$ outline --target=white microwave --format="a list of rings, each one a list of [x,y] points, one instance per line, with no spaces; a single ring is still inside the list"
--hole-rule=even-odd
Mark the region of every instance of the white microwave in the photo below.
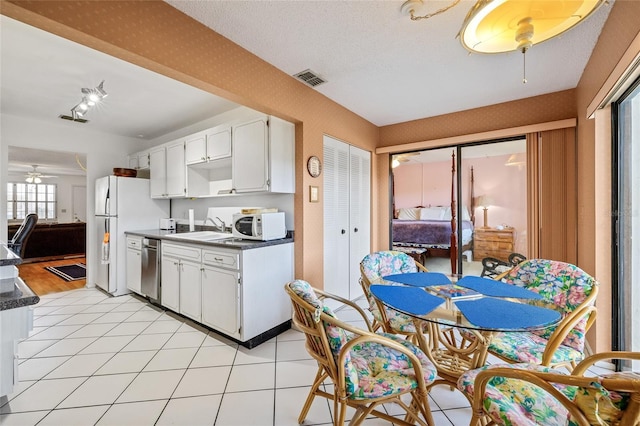
[[[286,237],[285,216],[284,212],[272,212],[270,213],[246,214],[233,214],[232,234],[235,237],[243,239],[260,240],[267,241]]]

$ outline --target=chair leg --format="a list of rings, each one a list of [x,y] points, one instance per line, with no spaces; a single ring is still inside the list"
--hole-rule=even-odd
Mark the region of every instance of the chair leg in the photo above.
[[[324,371],[324,367],[319,366],[312,388],[311,388],[298,419],[298,423],[302,424],[305,420],[309,410],[316,395],[316,391],[317,391],[319,387],[328,376]]]
[[[337,395],[334,401],[334,426],[343,426],[345,422],[346,413],[347,407],[346,401],[342,402],[338,401]]]

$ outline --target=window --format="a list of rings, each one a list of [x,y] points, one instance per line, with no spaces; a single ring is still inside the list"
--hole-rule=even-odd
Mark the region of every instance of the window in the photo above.
[[[22,220],[30,213],[36,213],[40,220],[56,220],[57,185],[53,184],[35,184],[11,182],[7,184],[7,217],[8,221],[15,220]]]

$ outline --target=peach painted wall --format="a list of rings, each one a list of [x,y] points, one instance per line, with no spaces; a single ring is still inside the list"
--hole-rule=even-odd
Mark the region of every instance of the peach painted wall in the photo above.
[[[527,255],[527,208],[526,185],[526,167],[504,166],[510,155],[500,155],[481,158],[463,159],[462,164],[462,204],[470,209],[471,204],[470,193],[470,168],[474,167],[474,191],[476,196],[488,195],[494,199],[495,205],[489,207],[488,212],[489,226],[508,225],[516,229],[515,251]],[[403,164],[394,169],[394,199],[396,208],[436,205],[450,205],[451,195],[451,161],[419,164]],[[484,213],[482,207],[475,207],[475,226],[484,226],[483,219]]]

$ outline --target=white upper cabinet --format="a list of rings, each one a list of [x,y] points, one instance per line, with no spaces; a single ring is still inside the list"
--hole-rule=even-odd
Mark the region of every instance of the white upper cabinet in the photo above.
[[[130,156],[129,161],[130,167],[140,170],[148,169],[144,176],[151,179],[151,198],[164,198],[206,197],[239,193],[271,192],[276,193],[295,193],[295,125],[272,116],[260,115],[248,121],[223,124]]]
[[[150,154],[150,194],[152,198],[167,198],[166,185],[166,148],[163,146],[151,150],[149,156]]]
[[[150,190],[152,198],[177,198],[186,196],[185,146],[184,141],[180,140],[161,146],[150,151]]]
[[[231,125],[220,125],[206,131],[195,134],[186,139],[185,161],[187,165],[202,163],[224,158],[231,157]]]
[[[295,128],[293,124],[277,118],[267,116],[235,125],[232,129],[232,175],[233,189],[235,193],[256,192],[295,193]]]
[[[219,159],[232,157],[232,130],[230,125],[225,125],[221,126],[218,126],[206,132],[206,142],[207,158],[209,161]]]

